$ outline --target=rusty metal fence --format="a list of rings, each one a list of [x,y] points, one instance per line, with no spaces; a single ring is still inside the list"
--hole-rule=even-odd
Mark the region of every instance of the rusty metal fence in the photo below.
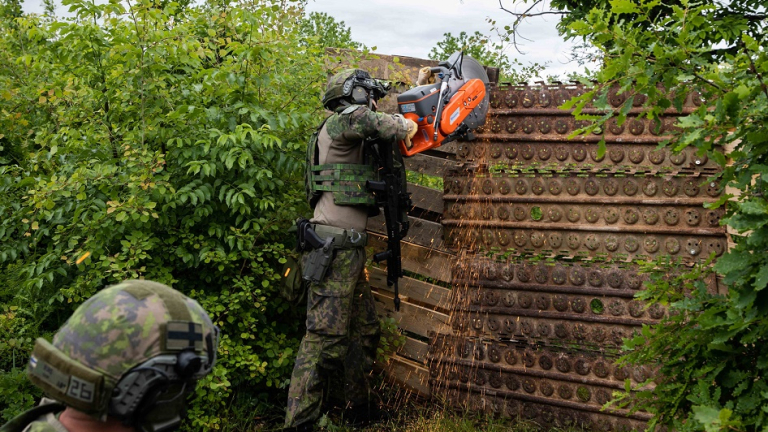
[[[721,210],[705,210],[703,204],[717,200],[722,191],[706,180],[719,166],[688,148],[677,154],[657,147],[675,127],[677,112],[667,111],[661,121],[651,122],[638,116],[643,99],[639,96],[624,125],[612,122],[599,134],[568,139],[570,132],[585,125],[555,107],[586,90],[580,85],[533,86],[500,85],[492,89],[490,118],[476,142],[460,144],[456,153],[459,165],[445,175],[444,214],[445,243],[457,256],[452,268],[448,331],[438,334],[430,346],[429,365],[431,391],[461,408],[532,420],[545,425],[575,425],[604,431],[641,429],[649,414],[601,410],[613,391],[623,389],[626,378],[639,385],[655,375],[653,364],[629,370],[614,365],[623,339],[664,317],[667,312],[660,304],[647,305],[633,299],[645,280],[636,262],[670,255],[687,264],[726,250],[726,232],[719,224]],[[683,114],[702,103],[696,94],[687,97]],[[608,100],[616,107],[623,103],[625,96],[612,91]],[[607,154],[598,156],[597,143],[605,135]],[[712,279],[709,289],[717,290],[717,281]]]
[[[493,83],[490,89],[491,109],[487,123],[472,143],[454,143],[405,159],[408,171],[443,177],[443,191],[409,183],[415,205],[409,213],[413,225],[402,245],[403,267],[407,274],[401,281],[402,310],[394,312],[384,269],[369,266],[368,272],[380,315],[396,318],[407,342],[381,370],[396,383],[421,396],[440,399],[460,409],[528,419],[547,426],[575,425],[604,431],[641,429],[649,414],[600,410],[614,391],[623,389],[626,378],[638,385],[655,376],[654,364],[626,370],[615,365],[623,339],[668,314],[663,306],[643,304],[633,298],[645,280],[637,261],[669,256],[687,264],[727,250],[726,232],[719,224],[722,211],[705,209],[703,204],[717,200],[723,192],[705,180],[719,169],[718,165],[688,148],[678,153],[657,147],[675,127],[676,119],[702,103],[696,94],[688,95],[682,114],[670,109],[655,123],[639,116],[644,97],[635,95],[635,105],[623,126],[611,121],[600,133],[569,139],[569,133],[585,125],[556,107],[586,90],[580,85],[519,86]],[[404,89],[421,66],[434,64],[426,60],[378,56],[361,64],[379,78],[399,78]],[[379,217],[369,220],[370,245],[375,253],[385,247],[384,219]],[[612,91],[608,101],[618,107],[627,97]],[[597,144],[604,135],[608,152],[598,157]],[[711,290],[718,290],[717,280],[708,281]],[[589,107],[584,113],[599,113]]]

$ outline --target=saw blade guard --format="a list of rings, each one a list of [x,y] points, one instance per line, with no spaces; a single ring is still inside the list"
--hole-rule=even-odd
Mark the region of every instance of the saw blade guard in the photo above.
[[[475,60],[459,52],[452,55],[448,60],[441,62],[432,70],[440,79],[440,83],[416,87],[401,94],[398,98],[398,105],[400,113],[418,124],[418,132],[407,146],[405,141],[400,143],[401,154],[411,156],[436,147],[459,138],[485,124],[490,100],[486,91],[489,79],[483,66]]]
[[[473,79],[478,79],[483,82],[486,90],[488,89],[489,79],[485,68],[475,59],[460,52],[456,52],[450,56],[448,60],[439,64],[450,68],[451,67],[459,71],[461,83],[460,87],[465,83]],[[463,122],[470,130],[474,130],[479,127],[485,124],[487,115],[489,108],[489,94],[487,91],[481,103],[476,106]]]

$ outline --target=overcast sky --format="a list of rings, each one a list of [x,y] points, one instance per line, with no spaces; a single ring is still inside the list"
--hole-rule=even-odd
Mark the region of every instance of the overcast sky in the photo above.
[[[511,23],[513,17],[500,9],[498,0],[309,0],[308,11],[325,12],[346,24],[351,30],[353,39],[370,47],[377,47],[377,53],[427,58],[430,51],[443,37],[444,33],[459,34],[462,30],[472,35],[476,30],[488,35],[492,34],[489,18],[496,20],[501,27]],[[510,58],[516,58],[524,64],[536,62],[540,64],[549,63],[544,74],[562,76],[569,72],[583,70],[574,62],[569,62],[569,53],[573,44],[564,41],[555,30],[557,15],[531,19],[521,28],[521,34],[529,39],[521,47],[522,55],[509,46],[507,53]],[[23,0],[24,10],[28,12],[43,12],[40,0]],[[502,0],[505,7],[512,10],[516,8],[512,0]],[[58,6],[57,15],[66,14],[66,8]],[[526,5],[519,0],[518,10]]]
[[[309,0],[308,10],[325,12],[346,24],[351,30],[353,39],[371,47],[376,46],[378,53],[425,58],[438,41],[443,40],[443,34],[449,32],[457,36],[462,30],[472,35],[475,31],[491,35],[491,26],[487,18],[493,19],[502,26],[512,23],[512,16],[500,9],[499,0],[361,0],[357,1],[343,0]],[[509,58],[516,58],[525,64],[536,62],[542,64],[549,62],[545,74],[558,75],[584,69],[573,62],[569,62],[569,54],[572,44],[566,42],[559,36],[555,27],[558,21],[557,15],[539,18],[533,18],[521,29],[521,34],[529,39],[521,48],[524,54],[520,54],[510,46],[507,51]],[[505,8],[515,10],[512,0],[502,0]],[[519,8],[526,6],[520,1]]]

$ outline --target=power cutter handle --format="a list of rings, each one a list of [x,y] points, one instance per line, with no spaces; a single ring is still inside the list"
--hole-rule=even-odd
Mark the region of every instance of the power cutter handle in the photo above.
[[[441,73],[445,74],[449,72],[448,68],[447,68],[443,66],[439,66],[435,67],[431,67],[430,70],[433,74]]]
[[[438,98],[438,104],[435,113],[433,141],[438,142],[438,136],[443,107],[444,107],[444,101],[446,93],[449,89],[447,76],[449,75],[445,75],[441,82],[440,92]]]

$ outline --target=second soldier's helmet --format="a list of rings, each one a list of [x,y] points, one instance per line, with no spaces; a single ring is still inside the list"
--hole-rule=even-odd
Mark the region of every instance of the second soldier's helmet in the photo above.
[[[368,72],[360,69],[345,69],[331,76],[322,99],[323,106],[332,111],[343,105],[343,101],[353,105],[363,105],[368,103],[370,99],[377,100],[387,95],[390,87],[389,83],[380,81],[372,78]]]
[[[132,280],[104,289],[81,305],[55,335],[52,344],[41,338],[37,340],[27,370],[32,383],[43,389],[48,396],[73,408],[101,419],[110,416],[145,432],[169,431],[178,427],[184,412],[186,396],[194,390],[197,382],[212,370],[216,359],[218,332],[208,315],[198,303],[170,287],[156,282]]]

